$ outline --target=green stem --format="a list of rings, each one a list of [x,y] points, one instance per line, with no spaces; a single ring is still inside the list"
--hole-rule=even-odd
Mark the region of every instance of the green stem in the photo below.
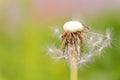
[[[74,60],[74,59],[70,61],[70,65],[71,73],[71,80],[77,80],[77,64]]]

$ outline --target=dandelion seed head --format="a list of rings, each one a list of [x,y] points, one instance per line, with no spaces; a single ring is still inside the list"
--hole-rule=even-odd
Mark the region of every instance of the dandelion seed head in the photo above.
[[[79,64],[83,64],[88,62],[91,61],[94,56],[101,55],[104,48],[110,45],[111,41],[111,35],[109,30],[106,30],[106,35],[104,35],[102,34],[89,31],[85,36],[82,31],[83,29],[84,31],[84,25],[81,25],[83,24],[77,21],[69,21],[65,23],[63,27],[64,31],[62,34],[60,34],[60,32],[59,28],[55,28],[54,31],[54,33],[59,34],[59,35],[62,35],[61,43],[62,44],[58,47],[60,48],[53,47],[49,47],[48,51],[50,52],[53,57],[55,57],[55,56],[59,59],[63,58],[69,62],[71,58],[72,61],[74,61]],[[61,38],[60,36],[59,37]]]

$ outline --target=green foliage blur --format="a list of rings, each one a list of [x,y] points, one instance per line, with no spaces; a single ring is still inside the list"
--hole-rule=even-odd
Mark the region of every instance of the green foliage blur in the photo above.
[[[62,27],[63,23],[71,19],[68,17],[61,17],[45,20],[46,19],[42,20],[43,19],[37,20],[35,19],[29,15],[25,16],[23,14],[21,22],[20,20],[16,21],[16,20],[11,21],[11,18],[7,18],[7,15],[3,12],[2,11],[6,9],[2,9],[0,15],[0,80],[70,80],[70,74],[69,65],[63,60],[57,61],[57,62],[47,55],[47,47],[51,44],[53,44],[58,41],[53,40],[54,37],[51,37],[53,34],[50,28],[50,26],[58,25],[58,26]],[[78,74],[79,80],[120,80],[120,16],[120,12],[108,11],[102,11],[104,12],[99,15],[95,16],[91,16],[87,15],[88,16],[82,16],[84,17],[83,21],[93,30],[97,32],[100,32],[104,34],[106,28],[110,28],[112,33],[112,40],[111,47],[107,48],[103,51],[103,55],[97,57],[91,62],[79,67],[78,72]],[[30,4],[26,5],[23,4],[24,7],[29,6],[29,5]],[[21,0],[21,3],[24,3],[24,1]],[[26,12],[27,9],[29,8],[24,8]]]

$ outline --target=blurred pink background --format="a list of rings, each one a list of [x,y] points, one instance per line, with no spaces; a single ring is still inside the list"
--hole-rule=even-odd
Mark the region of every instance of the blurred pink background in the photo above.
[[[70,16],[70,17],[78,15],[78,16],[83,15],[90,14],[88,15],[93,15],[100,14],[100,13],[105,11],[108,10],[108,11],[111,10],[120,11],[119,6],[120,8],[120,0],[29,0],[31,1],[27,0],[11,0],[3,1],[5,0],[0,0],[0,10],[4,15],[5,17],[6,15],[6,20],[11,23],[12,22],[16,22],[16,23],[20,21],[23,18],[27,16],[30,17],[32,16],[33,17],[36,19],[49,19],[59,17],[66,17]]]
[[[120,0],[33,0],[33,8],[36,15],[37,16],[44,18],[46,17],[50,18],[48,17],[58,16],[62,16],[62,17],[74,15],[79,14],[79,15],[82,14],[97,14],[102,11],[107,10],[119,10],[120,4]]]

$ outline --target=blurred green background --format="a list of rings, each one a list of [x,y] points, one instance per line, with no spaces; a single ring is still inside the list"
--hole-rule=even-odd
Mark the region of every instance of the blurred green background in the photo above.
[[[70,72],[68,64],[62,60],[55,62],[51,57],[47,55],[47,46],[56,42],[57,42],[52,35],[54,35],[53,34],[50,28],[52,26],[57,26],[55,25],[62,27],[62,26],[66,21],[71,20],[71,15],[78,19],[82,20],[86,24],[93,30],[97,32],[101,32],[101,33],[105,32],[106,28],[110,28],[112,32],[112,41],[111,48],[107,48],[103,51],[103,55],[97,57],[91,62],[79,68],[78,72],[79,80],[120,80],[120,12],[119,7],[120,7],[117,1],[120,3],[120,1],[118,0],[110,0],[109,2],[101,0],[104,2],[99,3],[100,0],[91,0],[92,2],[85,0],[84,5],[80,5],[79,3],[83,4],[82,3],[83,0],[78,1],[76,0],[75,1],[71,0],[67,2],[61,1],[31,0],[0,0],[0,80],[70,80]],[[99,4],[99,6],[95,6]]]

